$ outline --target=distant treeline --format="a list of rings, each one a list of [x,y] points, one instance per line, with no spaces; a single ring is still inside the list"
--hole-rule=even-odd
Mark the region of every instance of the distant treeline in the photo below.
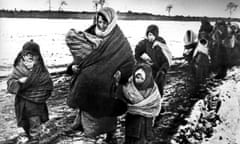
[[[0,10],[0,17],[11,18],[38,18],[57,19],[91,19],[95,16],[95,12],[85,12],[67,11],[38,11],[34,10],[34,11],[30,10],[32,11],[19,10],[21,11],[13,10]],[[223,19],[227,21],[232,20],[230,21],[235,21],[240,22],[240,18],[234,18],[214,17],[204,17],[184,16],[180,15],[175,16],[155,15],[154,15],[150,13],[140,13],[130,11],[126,12],[117,12],[119,20],[156,20],[185,21],[200,21],[203,19],[207,19],[210,21],[215,21],[218,19]]]

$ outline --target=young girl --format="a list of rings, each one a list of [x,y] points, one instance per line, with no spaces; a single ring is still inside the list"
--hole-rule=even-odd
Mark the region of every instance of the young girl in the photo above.
[[[145,64],[137,64],[137,65],[133,72],[133,76],[129,79],[129,83],[125,86],[123,87],[123,91],[126,98],[128,102],[128,111],[126,117],[126,137],[125,144],[144,144],[148,142],[148,141],[152,139],[152,131],[153,121],[155,117],[159,115],[161,100],[160,102],[161,97],[157,86],[153,79],[151,67],[149,65]]]
[[[18,126],[23,128],[30,140],[34,141],[38,141],[39,134],[39,130],[41,123],[45,122],[49,119],[48,115],[48,111],[46,101],[50,96],[53,89],[53,83],[51,79],[48,71],[44,64],[43,59],[41,55],[39,45],[31,40],[30,42],[26,42],[23,46],[23,48],[14,61],[13,70],[7,82],[7,86],[8,92],[13,93],[11,94],[16,94],[15,101],[15,109],[17,121]]]

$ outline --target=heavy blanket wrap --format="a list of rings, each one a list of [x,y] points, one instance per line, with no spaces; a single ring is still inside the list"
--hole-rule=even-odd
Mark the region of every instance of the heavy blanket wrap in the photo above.
[[[50,96],[53,89],[53,84],[49,74],[48,71],[44,70],[40,64],[34,65],[33,70],[31,71],[28,70],[24,65],[22,60],[21,59],[17,66],[15,66],[11,75],[10,76],[8,83],[8,91],[11,93],[17,94],[17,96],[19,96],[30,101],[38,103],[44,103]],[[16,80],[23,77],[28,77],[27,81],[23,84],[16,84]],[[15,80],[15,82],[14,82],[10,80]]]
[[[130,45],[128,41],[118,26],[116,26],[109,35],[103,39],[98,48],[92,51],[88,56],[83,59],[79,65],[80,71],[73,81],[67,101],[68,105],[73,108],[79,108],[95,117],[116,116],[122,114],[125,106],[126,111],[126,104],[116,97],[118,97],[116,82],[113,76],[118,70],[125,71],[122,75],[124,78],[124,75],[131,75],[132,69],[134,62],[132,51]]]
[[[102,40],[102,39],[95,36],[96,35],[88,34],[90,33],[80,31],[78,32],[74,29],[70,29],[66,36],[66,43],[69,48],[72,55],[73,55],[74,63],[76,64],[80,64],[77,62],[79,62],[83,59],[87,57],[93,50],[97,49]]]
[[[126,86],[123,87],[123,89],[125,96],[129,101],[133,102],[135,103],[130,104],[129,102],[128,107],[128,113],[135,115],[139,115],[150,118],[153,117],[155,117],[159,115],[161,108],[161,96],[160,94],[157,86],[156,83],[154,83],[154,87],[148,92],[144,94],[147,94],[143,96],[135,86],[133,82],[131,80],[130,83]]]

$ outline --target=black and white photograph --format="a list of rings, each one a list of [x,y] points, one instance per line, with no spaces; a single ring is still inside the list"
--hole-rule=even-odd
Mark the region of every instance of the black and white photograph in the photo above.
[[[0,0],[0,144],[240,144],[240,0]]]

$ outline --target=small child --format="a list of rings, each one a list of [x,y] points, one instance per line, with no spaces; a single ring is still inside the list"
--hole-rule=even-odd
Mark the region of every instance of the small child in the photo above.
[[[23,46],[23,48],[18,55],[15,60],[13,66],[13,71],[9,77],[7,84],[7,88],[9,93],[16,94],[15,101],[15,110],[17,121],[18,126],[24,129],[29,139],[33,142],[38,142],[40,131],[40,125],[45,122],[49,119],[48,114],[48,109],[46,104],[46,100],[50,97],[53,89],[53,83],[51,79],[50,75],[46,67],[45,67],[43,59],[41,55],[39,45],[31,40],[32,41],[26,42]]]
[[[159,92],[159,90],[156,84],[153,79],[151,66],[147,64],[137,64],[133,72],[132,78],[131,76],[127,85],[123,87],[123,91],[127,101],[128,101],[128,111],[126,117],[126,124],[125,122],[126,130],[126,135],[125,144],[144,144],[148,142],[148,141],[152,139],[152,133],[153,121],[155,117],[159,114],[161,106],[161,96]]]

